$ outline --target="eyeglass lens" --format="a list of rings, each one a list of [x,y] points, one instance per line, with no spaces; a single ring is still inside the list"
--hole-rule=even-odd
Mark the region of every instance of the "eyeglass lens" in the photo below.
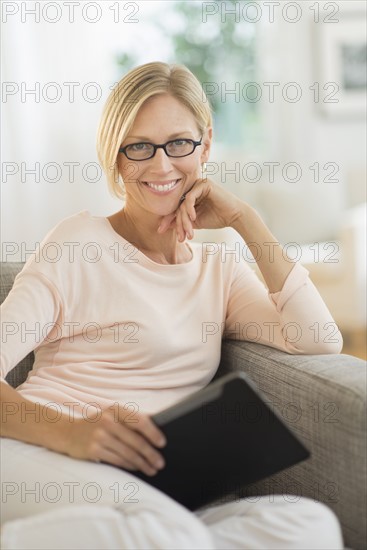
[[[176,140],[166,143],[166,150],[169,156],[178,157],[187,155],[193,152],[195,147],[193,142],[189,140]],[[126,147],[126,152],[129,158],[133,160],[139,160],[147,158],[153,156],[154,150],[154,145],[147,143],[140,143],[136,144],[132,144]]]

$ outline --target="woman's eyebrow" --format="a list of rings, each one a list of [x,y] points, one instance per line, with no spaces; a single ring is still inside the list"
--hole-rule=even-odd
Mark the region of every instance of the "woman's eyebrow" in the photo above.
[[[181,137],[184,134],[191,133],[189,134],[193,135],[191,130],[183,130],[177,133],[173,134],[172,134],[167,138],[168,140],[173,139],[177,137]],[[127,135],[126,140],[131,138],[132,139],[136,139],[143,140],[149,142],[153,141],[149,138],[145,136],[128,136]]]

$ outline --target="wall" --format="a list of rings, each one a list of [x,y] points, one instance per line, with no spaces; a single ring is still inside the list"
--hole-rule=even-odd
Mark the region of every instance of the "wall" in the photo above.
[[[92,164],[96,163],[95,138],[100,115],[111,86],[119,77],[113,56],[119,51],[136,47],[146,52],[144,60],[165,59],[165,43],[157,36],[141,30],[149,23],[150,9],[164,9],[164,2],[138,2],[139,12],[135,17],[140,23],[126,22],[127,12],[121,14],[125,20],[114,24],[110,3],[102,3],[102,19],[93,25],[82,19],[77,11],[74,23],[67,23],[65,13],[59,23],[51,24],[41,19],[37,24],[28,16],[23,24],[19,14],[9,17],[3,28],[3,81],[11,88],[13,82],[19,88],[31,88],[39,81],[41,92],[49,82],[56,82],[63,91],[59,101],[52,103],[45,101],[41,94],[39,103],[29,94],[22,100],[20,93],[3,97],[2,113],[3,157],[1,229],[3,243],[16,243],[20,252],[2,259],[21,259],[21,245],[30,250],[61,219],[86,208],[96,215],[108,215],[121,207],[121,203],[109,195],[103,175],[95,182],[85,181],[81,168],[89,166],[86,177],[93,180],[98,174]],[[336,238],[341,219],[346,208],[363,200],[366,140],[365,135],[365,120],[329,120],[322,117],[307,90],[314,81],[318,53],[315,47],[315,28],[311,12],[304,9],[305,16],[293,26],[278,17],[271,25],[262,19],[259,24],[259,85],[271,81],[283,84],[292,81],[300,83],[304,92],[301,102],[290,104],[278,97],[274,103],[261,101],[264,142],[262,151],[225,150],[217,143],[213,150],[212,162],[239,163],[256,162],[262,167],[264,162],[277,161],[282,167],[289,162],[297,162],[303,169],[303,180],[294,184],[282,181],[278,174],[273,184],[268,181],[265,168],[261,182],[235,181],[227,175],[223,184],[259,209],[273,232],[281,242],[296,241],[300,243]],[[337,162],[339,167],[338,183],[315,183],[311,181],[309,166],[314,163]],[[22,182],[21,162],[30,170],[36,162],[40,163],[41,178],[39,182],[29,173]],[[50,182],[42,178],[42,169],[48,166],[47,179],[56,178],[56,171],[47,163],[57,163],[61,170],[60,181]],[[70,101],[66,82],[81,83],[75,90],[75,102]],[[70,181],[67,163],[79,163],[75,170],[75,181]],[[200,232],[196,239],[205,241],[211,233]],[[86,90],[84,97],[80,92],[87,83],[97,83]],[[101,98],[94,102],[94,92],[101,89]],[[3,171],[16,169],[14,176]],[[50,87],[45,93],[52,97],[53,92]],[[215,238],[220,240],[223,233],[219,232]],[[222,178],[216,174],[215,179],[220,183]]]

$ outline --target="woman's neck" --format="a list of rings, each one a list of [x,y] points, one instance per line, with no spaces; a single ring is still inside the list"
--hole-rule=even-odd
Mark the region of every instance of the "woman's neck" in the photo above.
[[[191,260],[192,255],[189,246],[185,243],[180,243],[177,239],[177,234],[175,228],[169,229],[163,234],[159,234],[157,231],[162,216],[152,214],[147,212],[142,215],[137,216],[125,206],[122,210],[108,217],[108,219],[114,230],[126,240],[132,244],[143,253],[158,263],[167,264],[173,264],[186,263]]]

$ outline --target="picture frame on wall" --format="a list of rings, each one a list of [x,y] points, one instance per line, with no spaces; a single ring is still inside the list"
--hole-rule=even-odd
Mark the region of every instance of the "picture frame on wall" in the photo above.
[[[365,12],[354,12],[339,14],[339,21],[331,23],[323,22],[318,26],[315,44],[315,75],[317,81],[314,85],[315,102],[323,116],[330,118],[360,119],[366,117],[367,89],[367,42],[365,20]]]

